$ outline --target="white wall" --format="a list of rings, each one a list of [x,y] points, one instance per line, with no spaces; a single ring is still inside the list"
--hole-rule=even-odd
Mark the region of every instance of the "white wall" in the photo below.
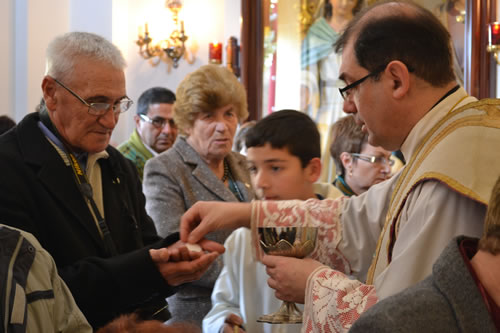
[[[139,27],[148,21],[152,37],[169,36],[170,12],[165,7],[165,0],[1,0],[0,5],[0,43],[5,47],[0,57],[0,70],[3,75],[0,78],[0,114],[7,114],[19,121],[29,112],[33,112],[41,97],[40,85],[45,71],[45,47],[54,37],[69,31],[87,31],[99,34],[109,39],[120,48],[128,64],[126,71],[127,87],[127,95],[135,101],[145,89],[155,86],[164,86],[174,91],[181,80],[189,73],[208,62],[208,44],[213,41],[223,42],[225,48],[228,37],[235,36],[240,42],[240,24],[241,6],[239,0],[185,0],[181,16],[185,23],[185,31],[188,36],[189,62],[182,58],[176,70],[163,62],[154,67],[149,62],[140,57],[136,43]],[[135,112],[134,108],[123,114],[112,138],[112,142],[116,144],[126,139],[134,127],[132,119]]]
[[[0,77],[0,114],[14,117],[13,104],[13,99],[12,97],[14,89],[14,61],[15,57],[14,40],[14,0],[7,0],[3,1],[0,1],[0,43],[4,51],[0,53],[0,73],[3,73]]]

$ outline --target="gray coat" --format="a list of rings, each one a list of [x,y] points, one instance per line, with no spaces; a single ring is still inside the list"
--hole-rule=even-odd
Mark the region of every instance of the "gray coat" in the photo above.
[[[407,289],[402,292],[381,301],[371,308],[356,321],[349,332],[403,332],[407,333],[440,332],[465,332],[469,333],[476,332],[497,332],[480,292],[463,259],[459,249],[459,244],[465,237],[461,236],[453,239],[442,253],[433,266],[432,275],[414,286]]]
[[[143,189],[146,196],[146,210],[153,220],[160,235],[166,236],[179,230],[179,225],[182,214],[198,201],[238,201],[234,195],[209,168],[199,155],[186,141],[185,137],[179,136],[171,149],[147,161],[144,172],[144,178]],[[220,256],[200,280],[190,284],[168,299],[169,307],[174,321],[193,321],[201,325],[201,321],[211,307],[210,298],[213,286],[222,268],[223,262]],[[250,186],[250,179],[244,156],[233,152],[226,157],[232,174],[246,202],[253,199],[253,192]],[[216,231],[206,237],[223,244],[231,231]]]

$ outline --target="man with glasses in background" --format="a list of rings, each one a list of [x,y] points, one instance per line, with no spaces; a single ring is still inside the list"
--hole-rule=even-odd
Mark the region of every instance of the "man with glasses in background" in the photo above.
[[[122,143],[117,149],[135,164],[142,182],[143,172],[146,161],[171,147],[175,141],[178,131],[173,119],[174,112],[173,107],[175,100],[175,94],[168,89],[160,87],[153,87],[143,92],[138,100],[137,113],[134,117],[136,128],[128,140]]]
[[[158,236],[151,218],[146,213],[142,186],[133,164],[108,143],[121,113],[130,108],[132,102],[126,95],[124,69],[125,61],[118,48],[103,38],[92,33],[72,32],[56,38],[49,45],[47,51],[47,72],[42,82],[43,99],[36,112],[27,115],[16,128],[0,137],[0,218],[3,223],[32,233],[53,257],[60,274],[72,293],[78,306],[95,330],[120,314],[135,312],[142,318],[164,320],[169,319],[164,299],[175,292],[176,286],[199,278],[223,249],[220,245],[205,240],[200,244],[207,252],[192,252],[178,240],[178,235],[174,234],[164,239]]]

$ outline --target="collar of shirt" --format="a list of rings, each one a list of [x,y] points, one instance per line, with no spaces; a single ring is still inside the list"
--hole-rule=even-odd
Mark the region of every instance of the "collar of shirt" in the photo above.
[[[462,88],[460,88],[444,99],[431,109],[413,128],[403,143],[400,150],[408,163],[411,159],[411,158],[427,133],[434,127],[439,120],[446,116],[448,112],[450,112],[452,107],[458,108],[464,105],[477,100],[476,98],[471,96],[464,98],[469,94]]]
[[[64,145],[60,139],[51,131],[40,121],[39,120],[38,125],[39,127],[45,136],[49,138],[49,140],[53,142],[58,148],[67,153],[68,153],[65,146]],[[72,152],[75,156],[82,170],[86,170],[87,168],[88,153],[86,152],[78,153],[74,153]]]

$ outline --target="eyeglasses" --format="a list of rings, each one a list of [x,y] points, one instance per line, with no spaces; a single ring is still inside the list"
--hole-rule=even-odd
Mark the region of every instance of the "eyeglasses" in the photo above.
[[[374,156],[356,153],[350,153],[351,156],[370,163],[375,164],[386,164],[392,167],[395,163],[395,161],[389,158],[389,159],[385,157],[381,156]]]
[[[384,71],[387,66],[387,64],[382,66],[378,69],[372,72],[360,79],[348,85],[343,88],[339,88],[339,91],[344,100],[348,98],[350,94],[349,90],[357,86],[363,82],[370,77],[375,76],[379,74],[383,71]],[[414,68],[410,66],[406,65],[409,72],[412,73],[414,70]]]
[[[128,110],[132,105],[133,101],[126,97],[122,99],[113,105],[106,103],[88,103],[82,98],[77,94],[58,80],[54,78],[54,81],[66,90],[75,97],[81,102],[88,107],[88,113],[92,115],[101,116],[105,114],[111,107],[114,113],[117,114],[122,113]]]
[[[176,125],[173,119],[167,119],[160,117],[152,119],[148,117],[148,116],[144,114],[140,114],[140,117],[142,120],[151,124],[156,128],[159,129],[163,129],[167,124],[168,123],[170,127],[176,128]]]
[[[343,88],[339,88],[339,91],[344,100],[348,98],[350,94],[349,90],[359,85],[367,79],[373,76],[375,76],[379,74],[385,69],[387,65],[384,65],[384,66],[372,72],[358,80],[348,85]]]

